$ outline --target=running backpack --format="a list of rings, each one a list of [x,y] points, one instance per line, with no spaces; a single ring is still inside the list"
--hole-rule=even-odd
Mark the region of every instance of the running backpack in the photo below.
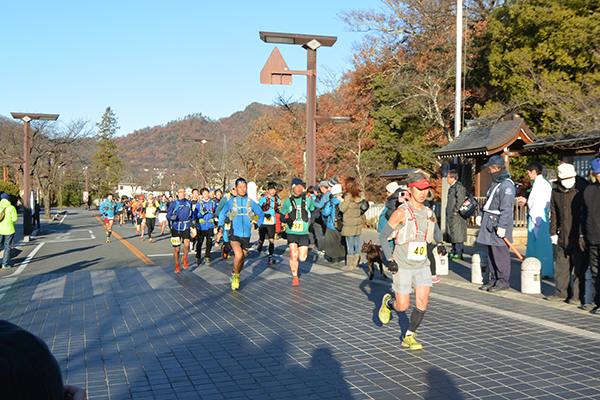
[[[271,206],[271,201],[269,197],[270,196],[266,196],[266,202],[263,204],[262,209],[265,212],[270,210]],[[274,210],[276,214],[279,210],[280,206],[280,200],[278,196],[276,194],[275,197],[275,201]]]
[[[305,222],[310,222],[308,211],[306,207],[306,194],[303,194],[301,198],[301,219]],[[287,219],[288,226],[292,227],[294,222],[297,218],[292,218],[289,214],[293,211],[295,211],[297,217],[297,205],[294,200],[294,197],[290,197],[290,201],[291,205],[293,205],[292,209],[288,214],[288,221]]]
[[[339,204],[333,205],[333,203],[330,199],[330,203],[333,208],[334,206],[334,226],[336,230],[341,232],[343,228],[343,214],[339,209]]]
[[[228,218],[233,222],[236,217],[237,217],[238,213],[237,197],[233,197],[234,201],[233,200],[232,210],[227,213]],[[251,199],[247,197],[246,207],[247,211],[247,215],[251,222],[252,220],[253,222],[255,214],[253,212],[251,208]]]
[[[370,205],[368,201],[364,199],[363,198],[360,204],[360,215],[364,215],[368,209],[369,209]]]

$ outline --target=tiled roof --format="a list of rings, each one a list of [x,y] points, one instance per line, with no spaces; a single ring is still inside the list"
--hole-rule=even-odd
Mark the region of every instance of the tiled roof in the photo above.
[[[529,138],[526,143],[536,139],[535,135],[528,129],[523,119],[517,116],[498,119],[497,118],[468,121],[466,126],[457,138],[443,148],[433,152],[438,157],[463,155],[461,156],[478,155],[490,155],[489,151],[494,151],[514,141],[515,137],[522,137],[523,135]]]

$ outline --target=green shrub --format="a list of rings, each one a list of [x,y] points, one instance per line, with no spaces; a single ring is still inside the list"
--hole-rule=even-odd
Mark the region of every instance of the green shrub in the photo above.
[[[12,204],[16,204],[16,202],[20,197],[19,192],[19,188],[18,186],[11,182],[0,181],[0,193],[8,193],[10,197],[10,200]]]

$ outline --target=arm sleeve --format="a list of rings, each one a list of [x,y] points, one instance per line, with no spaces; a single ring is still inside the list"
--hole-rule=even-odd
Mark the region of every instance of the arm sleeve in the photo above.
[[[588,212],[588,208],[587,206],[585,192],[587,191],[587,187],[584,191],[582,200],[581,205],[580,229],[580,235],[588,236],[587,235],[587,225],[586,227]]]
[[[220,213],[222,209],[228,201],[226,197],[223,197],[220,201],[218,205],[217,204],[216,214],[219,215],[219,219],[221,219],[220,217]]]
[[[228,200],[223,206],[219,205],[221,208],[220,212],[219,211],[218,224],[219,226],[223,226],[224,223],[227,215],[227,213],[230,209],[231,210],[230,202]]]
[[[320,200],[318,200],[314,201],[315,208],[319,208],[320,209],[324,207],[327,203],[330,197],[330,191],[322,196]]]
[[[250,202],[251,200],[251,207],[255,215],[259,216],[258,217],[257,225],[260,226],[263,224],[265,215],[258,203],[254,202],[253,200],[249,199]]]
[[[15,207],[11,205],[11,206],[7,207],[9,208],[9,214],[11,219],[13,223],[16,222],[18,218],[18,214]]]
[[[311,198],[307,198],[307,206],[308,210],[312,212],[313,211],[315,210],[314,200]]]
[[[345,201],[341,202],[339,206],[339,211],[343,213],[346,213],[348,210],[352,199],[351,199],[350,196],[346,197]]]
[[[513,184],[509,181],[504,181],[509,184],[503,184],[501,188],[497,191],[495,195],[498,195],[500,199],[499,209],[500,213],[499,223],[498,226],[507,229],[514,223],[513,216],[513,212],[515,196],[515,189]]]
[[[551,208],[550,219],[550,234],[551,236],[559,234],[558,233],[558,217],[557,219],[558,214],[557,213],[558,211],[554,194],[554,192],[551,197],[551,205],[550,210]]]
[[[436,244],[438,243],[442,243],[443,241],[443,239],[441,231],[439,226],[436,221],[436,223],[434,225],[434,233],[433,238]]]
[[[453,209],[453,213],[458,213],[463,202],[466,197],[466,191],[465,187],[461,184],[460,183],[457,187],[456,193],[455,202]]]
[[[322,212],[322,216],[327,217],[331,214],[331,207],[330,203],[328,203],[324,205]]]
[[[392,234],[395,230],[388,224],[386,224],[381,231],[379,235],[379,241],[385,256],[386,260],[389,260],[393,258],[393,253],[389,243],[388,239]]]
[[[172,214],[174,210],[174,206],[175,202],[170,202],[167,211],[167,219],[170,220],[172,219]],[[132,210],[135,214],[135,209],[132,208]]]

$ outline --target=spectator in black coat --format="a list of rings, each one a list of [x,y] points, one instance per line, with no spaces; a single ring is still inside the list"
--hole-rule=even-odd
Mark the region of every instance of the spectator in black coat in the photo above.
[[[550,231],[554,252],[555,276],[555,293],[546,298],[551,301],[568,301],[572,304],[582,304],[585,296],[585,276],[588,266],[587,252],[580,250],[579,237],[583,204],[583,193],[586,184],[584,179],[578,178],[573,164],[562,163],[558,168],[558,181],[552,191],[551,197],[550,220]],[[571,288],[571,276],[574,272],[574,279],[573,285]]]
[[[579,241],[581,249],[589,248],[589,265],[591,272],[594,291],[594,303],[584,306],[585,309],[590,309],[597,310],[600,306],[600,278],[599,274],[600,264],[600,158],[595,158],[592,163],[592,171],[595,182],[591,184],[585,189],[583,197],[584,199],[582,230]]]
[[[460,208],[467,196],[467,191],[463,184],[458,179],[458,175],[456,171],[452,169],[447,172],[447,181],[450,186],[448,190],[447,205],[446,210],[447,226],[446,230],[449,240],[452,244],[452,249],[449,256],[453,260],[463,259],[464,243],[467,239],[467,220],[462,217],[459,213]]]

